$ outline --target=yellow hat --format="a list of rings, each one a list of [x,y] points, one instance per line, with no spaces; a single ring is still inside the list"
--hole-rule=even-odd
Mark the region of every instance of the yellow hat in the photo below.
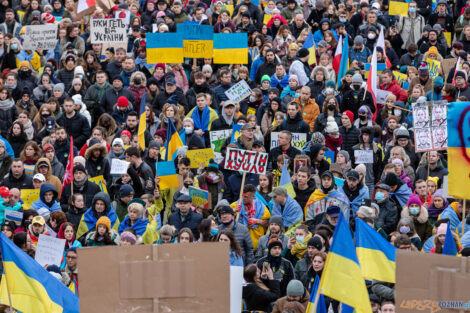
[[[17,69],[21,69],[23,67],[28,67],[26,68],[30,69],[30,65],[28,61],[21,61],[19,65],[19,68]]]
[[[31,224],[33,225],[36,224],[45,225],[45,221],[44,217],[40,216],[35,216],[33,219]]]
[[[299,50],[299,48],[297,44],[295,43],[291,43],[289,46],[289,50]]]
[[[436,47],[435,46],[431,46],[428,51],[428,55],[436,55],[436,56],[438,55],[438,51]]]
[[[439,177],[428,177],[427,182],[429,181],[433,182],[436,186],[437,187],[438,185]]]
[[[107,227],[107,231],[110,231],[111,227],[111,223],[109,218],[105,216],[103,216],[99,218],[96,224],[96,229],[99,225],[103,225]]]

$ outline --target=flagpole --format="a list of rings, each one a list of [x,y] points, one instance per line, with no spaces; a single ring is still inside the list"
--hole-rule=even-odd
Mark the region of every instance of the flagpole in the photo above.
[[[463,204],[462,221],[462,236],[463,236],[465,228],[466,212],[466,199],[463,199]]]
[[[429,179],[430,171],[430,151],[427,152],[428,165],[427,169],[426,188],[426,197],[425,201],[427,201],[428,195],[428,187],[427,180]],[[430,116],[432,116],[433,101],[434,93],[434,80],[435,79],[431,78],[431,89],[432,93],[431,93],[430,112]],[[432,122],[431,123],[432,125]]]
[[[239,220],[239,219],[241,212],[241,206],[243,194],[243,190],[245,182],[246,172],[243,172],[242,181],[240,192],[239,202],[240,208],[240,213],[239,211],[236,218],[236,222],[240,221]]]

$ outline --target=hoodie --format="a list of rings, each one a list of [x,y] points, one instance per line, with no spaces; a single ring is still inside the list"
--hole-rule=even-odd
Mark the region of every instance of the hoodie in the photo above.
[[[39,199],[31,204],[31,208],[36,210],[37,211],[43,208],[46,208],[51,212],[62,209],[57,201],[58,197],[58,193],[54,186],[48,183],[45,183],[41,185],[41,186]],[[44,197],[45,193],[49,191],[53,191],[54,196],[51,202],[46,202],[45,198]]]
[[[46,182],[50,184],[54,187],[56,191],[58,191],[62,189],[62,183],[58,177],[53,175],[53,170],[50,162],[48,158],[43,157],[39,159],[36,163],[35,168],[35,173],[38,173],[38,165],[41,163],[47,163],[48,167],[48,171],[46,175],[45,174]]]
[[[103,192],[98,192],[93,198],[91,207],[85,212],[80,222],[77,232],[76,237],[79,238],[88,233],[95,230],[96,223],[101,216],[106,216],[110,219],[111,223],[111,228],[118,232],[119,221],[118,217],[115,211],[111,205],[111,201],[109,195]],[[104,201],[105,205],[105,210],[101,213],[96,212],[95,205],[98,200]]]

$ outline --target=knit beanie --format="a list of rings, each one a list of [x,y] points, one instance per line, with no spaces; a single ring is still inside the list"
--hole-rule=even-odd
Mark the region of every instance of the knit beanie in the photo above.
[[[129,106],[129,103],[127,98],[123,96],[120,96],[117,101],[117,106],[121,107],[125,107]]]
[[[418,70],[420,76],[429,76],[429,74],[428,67],[426,63],[422,63]]]
[[[289,76],[289,80],[294,80],[298,83],[299,83],[298,76],[294,74],[292,74]]]
[[[403,170],[404,168],[404,164],[402,160],[400,159],[396,158],[392,160],[392,164],[399,164],[402,168]]]
[[[429,176],[427,180],[427,182],[430,181],[434,183],[437,188],[438,185],[439,177],[433,177]]]
[[[135,245],[137,240],[135,235],[128,231],[125,231],[121,233],[120,238],[121,240],[125,240],[131,243],[131,245]]]
[[[303,58],[309,55],[309,50],[305,48],[303,48],[299,50],[298,55],[299,58]]]
[[[428,50],[428,56],[431,55],[436,55],[436,56],[438,55],[438,51],[436,47],[435,46],[431,46]]]
[[[350,156],[348,152],[349,151],[344,150],[340,150],[339,152],[338,150],[338,154],[339,154],[343,155],[346,160],[346,164],[350,159]]]
[[[366,206],[360,206],[357,212],[357,214],[361,214],[363,216],[368,218],[375,219],[376,217],[375,211],[370,207]]]
[[[277,246],[281,248],[281,249],[283,248],[282,244],[281,240],[280,242],[277,238],[275,239],[271,239],[268,244],[268,251],[269,251],[273,248]]]
[[[263,75],[261,79],[261,84],[265,81],[271,82],[269,81],[271,80],[269,76],[269,75]]]
[[[283,225],[283,217],[278,215],[274,215],[276,216],[272,216],[269,221],[269,224],[273,223],[278,224],[281,228]]]
[[[455,73],[455,78],[460,77],[466,80],[467,80],[467,78],[465,72],[461,71],[457,71],[456,75]]]
[[[111,227],[111,223],[110,219],[106,216],[101,216],[96,223],[96,227],[97,229],[99,225],[103,225],[106,226],[108,232],[110,231]]]
[[[363,164],[359,164],[353,169],[355,170],[361,175],[364,177],[366,176],[366,166]]]
[[[437,230],[436,236],[437,235],[446,235],[447,229],[447,223],[444,223],[440,224]]]
[[[298,280],[294,279],[292,280],[291,280],[287,286],[286,292],[287,296],[297,297],[300,296],[300,297],[303,296],[304,292],[304,288],[303,283]]]
[[[408,208],[411,204],[416,204],[420,206],[422,206],[422,203],[418,195],[414,194],[412,194],[411,196],[410,194],[407,204]]]
[[[323,144],[325,142],[325,138],[323,134],[319,132],[315,132],[312,134],[311,141],[314,144]]]
[[[329,134],[330,133],[334,133],[339,131],[339,129],[337,124],[335,121],[334,117],[330,116],[327,119],[327,124],[325,129],[325,133]]]

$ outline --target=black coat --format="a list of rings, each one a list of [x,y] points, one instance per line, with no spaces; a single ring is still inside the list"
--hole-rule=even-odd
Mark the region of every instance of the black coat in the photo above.
[[[2,136],[6,138],[8,129],[12,126],[13,122],[17,119],[18,115],[18,113],[14,102],[12,98],[10,102],[12,106],[6,107],[4,108],[6,109],[0,109],[0,132]]]
[[[168,93],[164,90],[158,94],[154,105],[152,108],[154,112],[158,116],[159,116],[163,107],[167,101],[171,96],[175,95],[178,103],[184,107],[186,113],[190,111],[188,107],[188,103],[186,98],[181,88],[177,87],[177,89],[171,94]]]
[[[72,118],[67,118],[65,113],[57,120],[57,124],[65,128],[66,132],[67,132],[68,136],[73,136],[74,146],[81,148],[85,144],[87,139],[90,137],[91,131],[90,125],[88,121],[84,116],[77,112],[75,114]]]
[[[186,217],[185,221],[182,221],[181,215],[179,211],[171,214],[168,219],[168,224],[171,225],[175,226],[177,234],[182,228],[186,227],[190,229],[191,229],[196,240],[200,239],[199,238],[199,232],[197,229],[203,218],[202,215],[199,214],[190,210],[187,216]]]
[[[254,311],[271,312],[271,303],[276,301],[280,296],[280,282],[277,280],[267,280],[262,279],[262,281],[271,291],[266,291],[258,286],[254,283],[249,283],[244,286],[242,295],[246,305],[246,310],[250,311]]]
[[[79,187],[77,184],[73,184],[74,190],[73,188],[73,193],[79,193],[83,195],[85,205],[84,208],[90,208],[94,196],[101,191],[99,186],[89,181],[86,181],[83,186]],[[71,189],[71,184],[64,186],[60,201],[60,204],[62,208],[62,211],[67,212],[68,206],[69,208],[68,202],[71,195],[72,194]]]
[[[135,99],[131,91],[127,90],[129,89],[122,88],[119,90],[115,90],[114,88],[110,88],[105,91],[105,92],[101,100],[100,112],[102,112],[99,114],[105,113],[112,114],[114,110],[114,107],[117,103],[119,97],[123,96],[127,98],[131,105],[132,104],[135,108]]]
[[[23,189],[34,189],[33,183],[32,181],[32,177],[28,175],[24,172],[20,178],[16,178],[12,175],[11,168],[8,175],[8,176],[4,178],[1,184],[0,185],[8,187],[10,189],[14,188]]]
[[[362,105],[366,105],[370,108],[372,113],[376,112],[375,111],[375,107],[373,99],[372,94],[363,88],[362,88],[357,92],[351,89],[345,92],[343,99],[340,105],[340,111],[343,112],[350,109],[354,114],[354,118],[357,119],[358,117],[358,110]],[[366,92],[365,99],[364,96],[364,92]]]
[[[394,202],[387,198],[382,202],[378,204],[375,200],[379,207],[379,213],[378,218],[376,222],[378,227],[379,226],[388,234],[396,230],[396,228],[399,218],[398,211],[396,206]]]
[[[342,137],[342,143],[341,148],[342,150],[346,150],[349,154],[350,156],[353,155],[353,146],[359,143],[360,130],[355,126],[353,124],[352,127],[348,129],[346,127],[342,126],[339,127],[339,131]]]
[[[278,146],[270,150],[268,157],[268,170],[271,171],[278,168],[277,163],[277,159],[279,155],[283,154],[281,147]],[[295,156],[301,154],[301,151],[291,146],[290,146],[285,153],[291,160],[289,168],[292,171],[294,168],[294,164],[293,159],[294,161]]]
[[[270,63],[269,64],[265,58],[265,62],[264,62],[258,67],[255,78],[255,82],[259,84],[261,84],[261,80],[264,75],[268,75],[270,77],[275,74],[276,70],[277,61],[274,58],[274,62]]]
[[[303,119],[300,111],[299,110],[294,118],[292,118],[288,115],[287,114],[287,119],[283,121],[283,122],[280,126],[280,130],[287,130],[291,132],[292,133],[304,133],[308,135],[310,131],[310,127]]]
[[[70,150],[70,143],[69,139],[66,139],[66,141],[64,145],[59,145],[57,140],[54,144],[55,154],[55,155],[60,163],[64,166],[64,169],[67,165],[67,163]],[[74,142],[73,150],[74,152],[74,156],[78,156],[78,151],[75,145],[75,140]]]

